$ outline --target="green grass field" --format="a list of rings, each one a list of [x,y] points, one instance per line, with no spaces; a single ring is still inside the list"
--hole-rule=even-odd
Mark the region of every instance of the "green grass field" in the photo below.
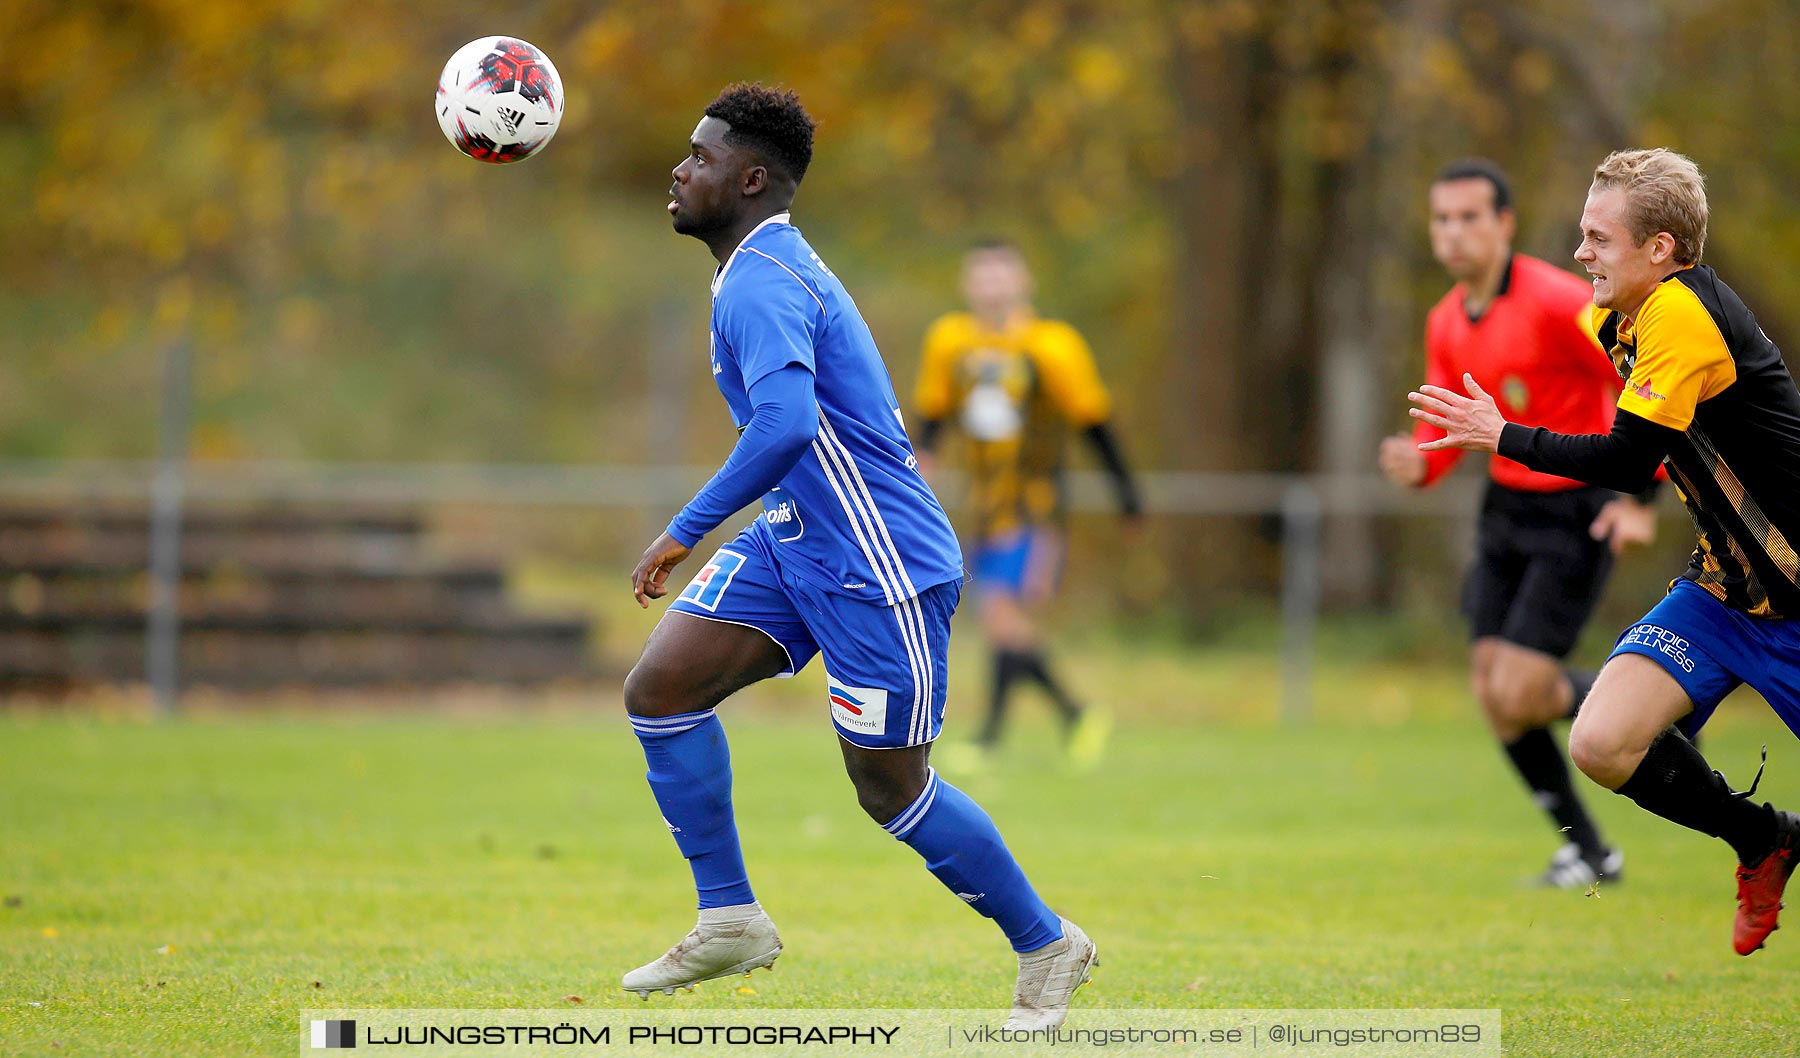
[[[294,1050],[301,1009],[322,1007],[542,1008],[638,1004],[617,988],[618,974],[674,942],[693,921],[690,881],[642,780],[642,759],[614,701],[560,694],[522,711],[216,710],[162,725],[102,713],[0,713],[0,1054],[286,1054]],[[1044,711],[1021,701],[1016,736],[993,772],[955,779],[988,807],[1047,899],[1094,934],[1106,958],[1077,1007],[1501,1007],[1509,1055],[1778,1055],[1800,1048],[1800,933],[1777,933],[1768,950],[1741,960],[1728,947],[1733,895],[1729,850],[1594,791],[1602,821],[1628,851],[1628,881],[1591,895],[1520,888],[1556,843],[1465,706],[1456,664],[1322,663],[1317,723],[1295,731],[1275,723],[1267,659],[1253,652],[1184,653],[1154,645],[1078,646],[1068,663],[1090,691],[1109,687],[1122,725],[1104,767],[1082,780],[1036,764],[1051,748]],[[914,855],[861,816],[843,777],[814,674],[755,690],[725,708],[734,748],[740,821],[758,895],[779,921],[788,950],[774,973],[653,1002],[691,1006],[1003,1008],[1013,961],[999,933],[938,887]],[[1754,699],[1727,704],[1706,749],[1740,785],[1769,743],[1768,797],[1800,805],[1800,749]],[[963,666],[952,732],[971,726],[972,669]]]

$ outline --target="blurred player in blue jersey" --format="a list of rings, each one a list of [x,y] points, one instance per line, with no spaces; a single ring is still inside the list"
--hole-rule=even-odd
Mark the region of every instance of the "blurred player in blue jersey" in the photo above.
[[[883,828],[920,854],[937,880],[1003,930],[1020,960],[1009,1028],[1054,1028],[1097,959],[1095,946],[1077,926],[1050,910],[1034,890],[985,811],[928,766],[930,746],[942,728],[950,618],[959,599],[964,570],[951,524],[918,470],[885,365],[849,293],[789,221],[789,206],[811,159],[814,124],[792,92],[743,83],[726,89],[706,110],[674,175],[669,207],[675,231],[704,241],[720,263],[712,278],[711,369],[741,436],[723,466],[644,553],[631,578],[640,606],[665,595],[668,575],[725,518],[761,497],[763,514],[711,557],[670,606],[625,682],[625,705],[649,763],[648,779],[663,816],[694,876],[700,909],[697,927],[663,956],[624,975],[624,988],[643,996],[772,965],[783,950],[776,929],[752,893],[733,817],[729,748],[714,706],[749,683],[793,674],[822,653],[832,722],[861,807]]]

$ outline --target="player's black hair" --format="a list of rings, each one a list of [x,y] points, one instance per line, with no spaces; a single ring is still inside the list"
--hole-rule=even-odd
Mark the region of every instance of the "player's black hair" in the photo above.
[[[1450,162],[1440,169],[1433,180],[1434,184],[1460,180],[1479,179],[1488,181],[1494,190],[1494,207],[1496,212],[1513,209],[1509,177],[1498,164],[1484,158],[1470,157]]]
[[[972,241],[969,246],[969,253],[985,252],[1006,251],[1022,255],[1022,251],[1019,245],[1011,239],[997,236],[983,236]]]
[[[727,144],[746,147],[758,154],[763,162],[799,184],[810,164],[816,123],[808,114],[794,91],[750,82],[739,82],[726,87],[704,111],[705,115],[725,122],[730,126],[725,138]]]

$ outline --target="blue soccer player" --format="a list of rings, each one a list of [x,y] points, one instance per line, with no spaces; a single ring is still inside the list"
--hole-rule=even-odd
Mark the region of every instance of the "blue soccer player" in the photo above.
[[[958,544],[944,511],[919,473],[887,369],[853,300],[789,220],[789,206],[810,161],[815,124],[792,92],[751,84],[729,86],[704,112],[671,186],[673,229],[704,241],[720,263],[712,279],[711,367],[741,436],[724,465],[643,554],[631,577],[640,606],[666,594],[666,578],[706,533],[760,496],[764,514],[711,557],[668,609],[625,682],[625,704],[650,766],[646,778],[696,882],[700,917],[693,931],[661,957],[624,975],[623,987],[643,996],[772,965],[783,946],[750,886],[733,816],[729,751],[715,705],[749,683],[793,674],[822,652],[828,680],[830,712],[860,805],[883,828],[918,852],[940,882],[1003,930],[1020,960],[1009,1028],[1055,1028],[1098,958],[1092,940],[1041,900],[984,810],[928,767],[929,750],[942,725],[950,618],[959,600],[963,572]]]

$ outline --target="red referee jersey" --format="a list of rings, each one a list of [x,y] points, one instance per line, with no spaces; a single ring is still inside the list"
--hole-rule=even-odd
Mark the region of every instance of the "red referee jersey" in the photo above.
[[[1471,320],[1465,308],[1465,288],[1459,283],[1432,308],[1426,323],[1426,382],[1463,394],[1462,374],[1467,372],[1494,398],[1508,421],[1569,434],[1608,433],[1623,382],[1587,326],[1593,290],[1588,282],[1537,258],[1514,254],[1499,291],[1478,320]],[[1495,483],[1517,490],[1547,492],[1581,487],[1581,482],[1532,470],[1519,463],[1496,455],[1490,457],[1489,472]],[[1465,453],[1460,448],[1428,451],[1425,484],[1432,484],[1450,470]],[[1415,420],[1414,443],[1440,439],[1444,431]]]

